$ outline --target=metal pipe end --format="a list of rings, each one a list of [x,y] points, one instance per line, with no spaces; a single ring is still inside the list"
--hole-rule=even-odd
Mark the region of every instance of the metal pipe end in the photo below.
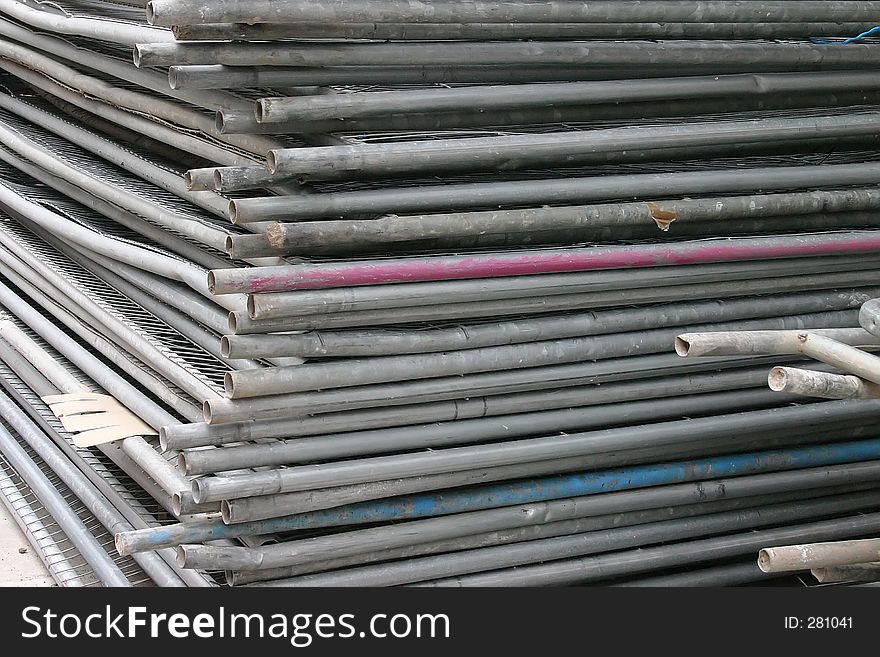
[[[256,101],[254,108],[255,116],[257,122],[261,123],[265,122],[266,109],[267,109],[264,103],[266,99],[260,99]]]
[[[219,168],[214,170],[213,177],[213,190],[219,192],[223,191],[223,177],[222,173]]]
[[[196,504],[202,504],[204,495],[204,490],[200,479],[194,479],[191,481],[192,491],[192,495],[193,499]]]
[[[209,270],[207,273],[207,288],[211,294],[216,294],[216,279],[213,271]]]
[[[227,322],[230,333],[234,334],[238,333],[237,329],[238,323],[237,313],[234,311],[229,311],[227,318]],[[250,314],[250,307],[251,303],[250,298],[248,298],[248,311]]]
[[[235,385],[232,371],[224,373],[224,389],[228,397],[234,398],[235,392]]]
[[[192,175],[190,171],[184,173],[183,177],[187,191],[200,191],[194,189],[194,183]]]
[[[230,200],[230,201],[227,207],[227,217],[230,222],[234,224],[238,224],[239,215],[239,211],[235,200]]]
[[[224,246],[227,254],[230,258],[234,259],[238,259],[239,255],[236,251],[235,246],[235,241],[232,235],[226,237]]]
[[[764,549],[759,551],[757,563],[762,572],[768,573],[772,572],[771,567],[771,558],[768,550]]]
[[[210,404],[210,400],[206,400],[203,404],[203,408],[202,406],[204,420],[207,424],[211,424],[212,414],[211,406]]]
[[[163,426],[159,428],[159,434],[158,436],[160,448],[163,452],[168,451],[168,443],[167,428]]]
[[[249,317],[253,319],[257,319],[256,314],[256,302],[255,297],[252,293],[247,296],[246,307]],[[232,332],[235,333],[234,329]]]
[[[675,338],[674,346],[677,354],[681,357],[686,357],[689,355],[690,347],[691,346],[687,335],[681,335]]]
[[[222,500],[220,505],[221,515],[224,524],[232,524],[233,520],[232,510],[228,501],[226,500]]]
[[[125,539],[123,533],[117,533],[114,537],[114,545],[117,552],[121,556],[128,556],[128,551]]]
[[[155,10],[152,0],[146,4],[146,17],[147,21],[151,26],[154,22],[155,18]]]
[[[133,48],[133,63],[136,68],[140,68],[142,59],[142,51],[141,44],[135,44]]]
[[[176,561],[179,567],[183,568],[187,568],[187,546],[180,545],[175,550]]]
[[[788,378],[786,368],[780,367],[773,367],[768,374],[768,385],[770,389],[776,392],[781,392],[785,390],[788,382]]]
[[[268,150],[266,157],[267,169],[270,175],[276,175],[277,171],[277,167],[276,152],[273,150]]]
[[[225,134],[225,118],[222,111],[217,111],[215,114],[215,128],[219,134]]]
[[[190,475],[189,467],[186,456],[185,452],[180,452],[177,457],[177,467],[182,473],[186,475]]]
[[[174,492],[171,497],[171,502],[172,512],[175,516],[179,517],[183,515],[183,504],[182,497],[180,492]]]
[[[221,354],[224,358],[231,358],[230,353],[231,353],[229,337],[224,335],[221,338],[220,346]]]
[[[176,66],[173,66],[168,68],[168,80],[170,88],[175,90],[181,88],[186,77],[180,73],[180,67]]]

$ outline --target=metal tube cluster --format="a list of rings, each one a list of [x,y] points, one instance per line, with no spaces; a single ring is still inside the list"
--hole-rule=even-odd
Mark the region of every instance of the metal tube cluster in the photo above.
[[[0,482],[20,473],[36,497],[21,505],[25,481],[11,487],[25,525],[42,503],[90,567],[61,583],[272,586],[555,585],[590,582],[633,586],[737,584],[774,577],[747,559],[769,545],[863,539],[880,529],[879,339],[880,95],[875,73],[879,44],[856,36],[873,28],[880,2],[447,2],[252,0],[65,1],[63,13],[19,0],[0,0],[0,410]],[[81,448],[42,397],[85,391],[113,396],[151,431]],[[866,580],[878,569],[862,550],[858,561],[816,562],[824,581]],[[37,525],[31,535],[48,559],[63,552]],[[145,500],[133,508],[121,490]],[[69,488],[53,495],[52,476]]]

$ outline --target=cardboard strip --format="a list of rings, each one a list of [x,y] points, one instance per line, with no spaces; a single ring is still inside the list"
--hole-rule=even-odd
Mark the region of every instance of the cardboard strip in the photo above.
[[[80,447],[90,447],[111,442],[133,436],[158,435],[156,431],[111,396],[87,393],[73,393],[71,394],[49,395],[42,398],[61,422],[64,427],[73,437],[74,443]]]

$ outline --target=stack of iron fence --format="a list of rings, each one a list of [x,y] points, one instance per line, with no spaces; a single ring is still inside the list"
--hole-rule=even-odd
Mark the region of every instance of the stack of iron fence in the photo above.
[[[49,5],[0,0],[0,285],[3,418],[0,448],[12,471],[58,475],[85,506],[74,508],[27,481],[101,581],[169,585],[540,585],[582,583],[649,585],[743,583],[767,577],[754,563],[756,550],[771,545],[856,538],[880,529],[880,401],[803,398],[766,389],[768,367],[798,364],[796,354],[680,360],[672,345],[681,332],[807,328],[843,340],[865,301],[880,296],[880,84],[877,45],[868,34],[880,19],[880,2],[405,2],[394,0],[152,0],[67,0]],[[95,447],[76,447],[43,398],[86,391],[112,395],[154,430]],[[90,539],[70,519],[79,511],[94,517]]]

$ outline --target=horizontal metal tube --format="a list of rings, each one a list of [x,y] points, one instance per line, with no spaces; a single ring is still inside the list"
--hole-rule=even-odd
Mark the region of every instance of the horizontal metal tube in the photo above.
[[[572,229],[591,230],[639,226],[675,230],[684,223],[695,222],[724,222],[743,218],[773,217],[880,209],[880,190],[860,190],[808,191],[808,192],[631,203],[615,203],[587,206],[534,208],[519,210],[468,212],[406,216],[388,216],[370,220],[292,222],[269,224],[266,233],[273,249],[303,249],[333,245],[364,244],[384,245],[396,241],[501,233]]]
[[[533,179],[526,186],[520,181],[466,183],[325,193],[294,198],[266,197],[230,200],[227,216],[235,223],[246,223],[274,219],[289,221],[308,218],[343,217],[356,214],[413,213],[432,211],[486,208],[517,205],[564,204],[625,198],[650,199],[654,197],[713,194],[849,185],[874,185],[880,178],[880,165],[862,163],[805,167],[776,167],[607,176],[563,179]]]
[[[272,175],[282,179],[294,176],[301,179],[354,179],[405,174],[412,177],[422,173],[527,169],[549,164],[562,166],[582,163],[596,154],[627,151],[650,143],[652,148],[669,149],[787,141],[817,138],[876,137],[880,129],[879,114],[851,114],[846,116],[695,123],[656,127],[637,126],[551,133],[400,142],[387,144],[362,144],[269,150],[267,157],[267,168]]]
[[[851,230],[833,233],[699,240],[673,243],[535,250],[526,254],[511,252],[374,260],[363,262],[320,263],[214,270],[208,271],[208,288],[214,294],[255,293],[385,283],[430,281],[576,271],[647,267],[661,265],[769,259],[800,256],[867,253],[880,248],[880,231]]]
[[[226,572],[227,582],[233,585],[253,583],[254,586],[287,586],[287,579],[318,572],[320,578],[336,576],[325,571],[348,569],[342,576],[351,575],[361,580],[361,585],[374,584],[385,574],[380,574],[382,566],[353,567],[394,559],[397,563],[385,564],[392,569],[405,565],[399,561],[447,552],[459,553],[463,551],[594,531],[599,531],[613,527],[634,526],[675,517],[698,515],[718,511],[756,506],[755,499],[743,498],[697,504],[636,511],[629,511],[601,516],[556,521],[436,541],[386,550],[376,553],[358,554],[337,559],[331,559],[290,566],[253,571],[242,570]],[[766,504],[818,497],[823,491],[793,491],[768,495]],[[823,492],[852,492],[852,487],[834,487]],[[368,580],[366,576],[369,572],[374,576]],[[753,563],[755,570],[760,571]]]
[[[664,460],[691,459],[750,450],[788,447],[794,443],[803,446],[840,439],[853,439],[876,434],[876,426],[860,424],[858,429],[845,424],[816,433],[810,432],[799,433],[796,438],[777,438],[770,440],[749,435],[724,439],[712,443],[677,447],[662,446],[633,449],[601,455],[555,459],[544,461],[389,480],[283,494],[226,500],[221,504],[222,518],[228,525],[365,503],[374,500],[386,500],[391,497],[417,494],[522,478],[577,472],[585,468],[598,469],[627,466],[632,467]]]
[[[463,421],[472,418],[493,417],[511,410],[500,393],[505,392],[540,390],[650,378],[655,376],[726,370],[743,366],[743,362],[736,359],[695,360],[686,364],[674,356],[664,354],[623,360],[611,360],[549,367],[530,372],[527,378],[519,371],[481,375],[461,386],[460,377],[419,382],[419,391],[397,386],[378,388],[363,398],[374,401],[363,410],[309,415],[295,418],[215,424],[198,423],[165,426],[160,429],[161,443],[170,449],[224,444],[262,438],[319,435],[345,431],[354,431],[403,426],[423,422]],[[391,413],[376,402],[391,404],[395,396],[411,402]],[[585,418],[563,420],[561,416],[549,417],[564,411],[548,411],[547,422],[583,422]],[[777,364],[780,359],[748,359],[753,366],[760,363]],[[313,404],[320,398],[302,397],[302,403]],[[590,415],[598,420],[600,416],[595,410]],[[510,416],[505,416],[504,421],[515,422]],[[346,395],[352,394],[352,389],[341,391]],[[567,409],[576,414],[583,410]],[[459,394],[448,395],[455,389]],[[427,391],[421,389],[430,384]]]
[[[248,243],[248,236],[244,236],[245,254],[253,252],[252,258],[291,255],[319,258],[363,257],[371,254],[387,256],[399,253],[433,251],[458,251],[478,249],[565,245],[588,242],[631,241],[654,240],[668,230],[668,225],[661,220],[656,223],[617,227],[537,230],[525,232],[489,232],[481,234],[434,238],[419,238],[399,242],[373,243],[355,240],[321,247],[308,247],[292,244],[282,249],[275,249],[264,235],[258,251],[256,242]],[[792,232],[811,233],[850,229],[876,228],[880,223],[880,213],[872,211],[858,211],[815,214],[796,217],[786,216],[758,218],[743,218],[710,224],[704,221],[680,224],[671,231],[675,239],[700,238],[710,233],[713,237],[730,236],[757,236]],[[226,251],[234,259],[235,248],[242,236],[230,236],[227,242],[233,246]]]
[[[871,582],[880,580],[880,562],[851,565],[844,565],[820,568],[812,568],[811,573],[819,583],[856,582]]]
[[[624,528],[611,526],[566,536],[545,538],[508,545],[497,545],[440,555],[339,571],[332,573],[301,576],[274,583],[279,586],[389,586],[531,563],[584,554],[591,554],[653,543],[659,534],[671,535],[677,539],[721,533],[748,525],[767,526],[788,509],[796,519],[803,506],[827,506],[827,501],[838,500],[844,508],[849,500],[853,504],[864,503],[867,494],[852,493],[807,501],[768,501],[766,505],[743,507],[741,500],[727,500],[690,506],[655,510],[654,514],[642,514],[645,522],[631,523],[632,514],[626,514],[623,520]]]
[[[522,65],[514,67],[473,64],[458,65],[394,66],[383,65],[370,67],[360,66],[230,66],[210,62],[205,64],[168,66],[168,84],[171,90],[186,91],[242,88],[247,87],[295,87],[374,84],[417,85],[444,83],[513,83],[594,79],[602,80],[627,78],[666,77],[673,74],[708,75],[714,71],[720,73],[742,73],[744,68],[753,71],[755,67],[737,66],[689,67],[672,70],[667,66],[613,67],[595,69],[573,66]],[[260,126],[252,112],[245,112],[239,107],[232,111],[223,113],[222,132],[246,131],[253,132]]]
[[[786,2],[738,2],[733,5],[723,2],[688,2],[666,1],[625,5],[618,2],[592,2],[587,5],[567,2],[503,2],[480,1],[464,3],[441,0],[428,4],[396,0],[300,2],[296,0],[214,0],[208,5],[182,6],[174,0],[151,0],[147,4],[147,20],[151,25],[169,27],[173,25],[232,22],[236,23],[315,22],[343,23],[352,22],[422,22],[435,23],[458,22],[607,22],[611,23],[648,21],[671,22],[784,22],[802,20],[843,21],[874,21],[880,6],[874,2],[801,2],[794,6]]]
[[[637,287],[603,291],[569,294],[549,293],[543,297],[530,293],[525,297],[512,297],[500,291],[502,299],[433,305],[414,305],[404,314],[395,309],[382,309],[289,316],[295,308],[281,303],[277,314],[287,315],[274,319],[253,320],[237,310],[228,314],[229,332],[240,335],[362,327],[375,327],[418,322],[463,321],[470,318],[497,317],[615,307],[632,303],[663,303],[737,297],[750,295],[805,291],[857,285],[873,285],[878,282],[877,271],[830,273],[822,277],[798,276],[755,278],[727,283],[699,283],[655,288]],[[456,280],[438,284],[455,288]],[[637,280],[639,271],[625,270]],[[253,294],[255,312],[261,304]],[[350,291],[358,288],[336,288],[335,291]],[[650,268],[650,274],[656,274],[658,269]]]
[[[587,23],[409,23],[347,22],[245,23],[208,23],[172,26],[175,39],[184,41],[221,40],[261,41],[279,39],[320,38],[398,40],[468,40],[529,38],[533,39],[666,38],[711,38],[715,39],[782,38],[822,36],[849,36],[862,33],[874,26],[874,22],[861,22],[709,23],[664,22]]]
[[[513,569],[500,569],[490,573],[465,576],[453,579],[434,580],[425,584],[436,586],[464,586],[493,585],[510,586],[548,585],[586,581],[674,566],[686,561],[691,564],[748,553],[762,540],[777,540],[782,537],[800,537],[814,535],[831,538],[838,538],[869,533],[880,524],[880,513],[869,513],[849,517],[771,529],[757,530],[715,538],[641,549],[637,559],[633,552],[621,552],[595,557],[556,560],[545,564],[524,566]],[[813,511],[792,512],[791,519],[804,519],[835,515],[834,498],[816,504]],[[858,507],[843,503],[849,513]],[[756,522],[752,527],[765,527],[767,523]],[[733,525],[731,529],[744,528],[749,525]],[[701,536],[695,532],[686,537]],[[777,523],[786,519],[777,516]],[[864,508],[872,507],[869,502]]]
[[[181,454],[180,467],[186,474],[200,474],[250,467],[296,463],[412,449],[428,448],[514,437],[522,434],[516,422],[493,429],[485,423],[468,423],[466,412],[453,426],[433,425],[426,427],[410,426],[398,431],[390,429],[326,435],[316,439],[295,438],[281,442],[246,445],[215,450],[191,450]],[[746,369],[624,383],[609,383],[605,385],[552,390],[547,392],[499,395],[483,399],[469,398],[469,402],[483,402],[485,415],[494,415],[505,411],[518,414],[573,406],[593,406],[597,418],[603,410],[594,406],[616,403],[627,407],[627,417],[637,421],[642,407],[648,399],[672,398],[678,395],[700,395],[688,409],[686,400],[680,412],[697,415],[701,406],[712,402],[713,394],[703,397],[703,393],[758,387],[766,380],[765,368]],[[676,414],[655,403],[651,407],[659,417]],[[480,427],[478,434],[468,430],[476,426]]]
[[[456,531],[478,532],[485,526],[479,523],[475,530],[461,527],[459,514],[480,509],[497,509],[502,507],[571,497],[590,496],[586,504],[597,514],[630,507],[634,500],[625,496],[626,507],[602,506],[616,497],[596,494],[629,491],[639,493],[636,489],[698,481],[702,479],[719,478],[833,465],[880,458],[880,441],[868,440],[841,444],[799,447],[783,450],[756,452],[659,465],[648,465],[596,472],[590,472],[496,484],[440,495],[430,493],[348,505],[343,507],[287,516],[257,524],[224,525],[219,519],[210,522],[174,525],[133,533],[131,545],[143,550],[184,543],[191,537],[193,542],[208,540],[199,532],[210,531],[209,537],[237,536],[300,529],[341,526],[397,520],[449,516],[444,522]],[[687,499],[702,496],[702,484],[675,487]],[[867,464],[847,467],[844,472],[857,476]],[[652,497],[650,503],[632,508],[652,508],[657,504]]]
[[[522,298],[533,294],[544,297],[555,295],[624,289],[628,291],[638,288],[726,281],[742,281],[752,279],[768,279],[785,276],[801,276],[814,273],[831,274],[842,271],[857,272],[870,270],[871,254],[851,256],[806,257],[776,260],[702,264],[616,271],[610,270],[439,282],[393,284],[320,289],[250,295],[248,302],[249,314],[257,320],[270,318],[344,312],[348,313],[370,309],[403,308],[410,310],[418,306]]]
[[[366,533],[372,530],[364,530],[255,548],[244,548],[185,545],[178,548],[178,562],[182,567],[203,568],[213,560],[214,565],[231,569],[254,570],[274,568],[320,560],[330,554],[340,557],[382,549],[399,547],[412,541],[414,535],[394,533],[388,527],[375,537]],[[721,515],[716,519],[707,519],[706,523],[682,521],[691,532],[685,531],[681,536],[698,536],[741,528],[771,525],[786,520],[820,516],[868,508],[876,505],[876,490],[812,501],[775,505],[752,511],[739,511]],[[578,552],[574,546],[589,550],[588,546],[598,537],[588,534],[482,549],[497,558],[503,554],[497,567],[575,556]],[[615,537],[622,535],[628,537],[642,530],[659,529],[659,535],[673,537],[667,532],[670,525],[677,528],[681,521],[659,522],[657,527],[645,527],[616,532]],[[504,557],[513,557],[517,561],[507,562]],[[493,566],[487,564],[483,570],[493,570]],[[665,539],[655,538],[651,543]]]
[[[731,331],[712,333],[686,333],[678,336],[675,341],[676,352],[682,357],[766,355],[772,354],[781,355],[804,354],[806,342],[803,338],[807,335],[808,331]],[[880,344],[880,339],[859,328],[826,331],[822,330],[811,331],[818,337],[824,337],[853,346],[872,347]]]
[[[868,68],[874,57],[874,47],[864,44],[850,44],[847,48],[804,42],[736,42],[735,50],[726,42],[696,41],[626,42],[600,41],[459,42],[452,45],[442,42],[406,43],[299,43],[295,45],[282,42],[179,42],[139,43],[134,45],[134,63],[138,68],[189,64],[202,65],[219,64],[233,66],[391,66],[480,64],[506,66],[519,65],[573,65],[595,68],[611,66],[667,65],[671,70],[680,65],[742,65],[751,69],[767,64],[789,70],[847,68]]]
[[[231,400],[378,383],[458,375],[499,370],[519,369],[571,362],[661,352],[677,340],[678,329],[663,328],[649,331],[558,339],[442,352],[345,360],[253,370],[231,370],[225,374],[226,393]],[[850,326],[856,322],[858,314],[854,309],[767,319],[741,320],[736,325],[743,328],[816,329]],[[691,327],[694,331],[714,327],[719,331],[736,327],[723,323]],[[874,344],[876,338],[867,343]]]
[[[880,538],[855,541],[846,541],[831,543],[813,543],[761,549],[758,556],[758,565],[764,572],[781,572],[807,570],[813,568],[821,568],[880,561]]]
[[[651,314],[627,308],[505,321],[488,324],[462,324],[456,327],[413,330],[370,329],[343,331],[318,331],[300,334],[277,334],[253,336],[225,335],[222,340],[222,354],[228,358],[256,358],[268,356],[335,357],[363,357],[413,353],[422,353],[617,332],[654,329],[710,319],[717,322],[766,316],[778,316],[858,307],[873,296],[880,295],[879,287],[830,292],[779,294],[771,297],[680,303],[653,306]]]
[[[795,95],[745,96],[725,99],[673,100],[619,104],[567,105],[482,111],[470,108],[436,113],[401,113],[345,120],[333,119],[307,122],[292,120],[276,123],[257,123],[255,116],[227,109],[217,114],[221,132],[252,134],[398,132],[426,132],[485,127],[579,123],[616,122],[643,123],[650,119],[718,116],[722,113],[743,112],[765,112],[805,108],[877,105],[880,93],[870,90],[803,96]],[[492,75],[484,73],[479,76],[486,80],[468,80],[461,68],[452,69],[455,75],[445,75],[445,70],[429,72],[439,80],[418,80],[418,84],[443,84],[483,82],[500,83],[515,73],[517,78],[508,82],[516,84],[572,79],[579,81],[617,79],[627,76],[605,70],[605,75],[594,73],[579,75],[557,67],[543,67],[542,71],[517,68],[488,67],[490,71],[501,71]],[[775,152],[783,149],[792,150],[821,149],[829,140],[811,139],[794,143],[730,144],[717,152],[706,146],[693,149],[695,155],[711,156],[722,153]],[[359,71],[369,84],[370,72],[381,69],[348,68],[313,69],[272,68],[273,77],[294,80],[309,76],[326,85],[346,84],[347,71]],[[687,149],[670,149],[665,152],[659,149],[644,148],[623,153],[609,153],[590,156],[589,162],[626,162],[667,159],[672,160],[687,159]],[[229,77],[219,71],[206,73],[208,85],[213,80],[222,85]],[[649,71],[642,69],[633,73],[636,79],[650,79]],[[381,73],[373,73],[374,84],[390,82]],[[175,67],[182,70],[211,68],[207,67]],[[852,141],[845,139],[838,142],[842,145]]]
[[[451,413],[456,417],[483,415],[493,396],[513,393],[644,378],[658,375],[657,367],[667,374],[708,370],[712,367],[676,366],[677,357],[664,355],[656,356],[638,356],[631,359],[612,358],[575,364],[569,369],[562,365],[451,376],[370,386],[297,393],[239,400],[207,400],[203,406],[204,418],[210,424],[214,425],[251,420],[267,421],[380,406],[405,406],[456,399],[456,404],[441,410],[445,418]],[[462,402],[462,398],[473,399],[479,395],[487,396],[490,401]],[[410,408],[397,410],[408,415]],[[416,415],[428,408],[416,408]]]
[[[650,576],[609,584],[609,586],[624,587],[648,587],[652,588],[681,587],[706,587],[733,586],[755,582],[774,577],[774,575],[763,573],[752,560],[742,563],[694,569],[684,572],[665,575]]]
[[[665,100],[669,99],[736,96],[755,94],[846,91],[875,88],[879,85],[866,71],[757,74],[704,77],[534,84],[406,90],[261,98],[257,103],[257,117],[260,122],[273,123],[291,120],[310,121],[359,118],[401,113],[459,111],[471,105],[483,111],[527,107],[543,107],[559,105],[581,105]]]
[[[728,435],[732,431],[731,422],[737,426],[737,431],[766,430],[775,422],[821,422],[836,421],[843,417],[867,417],[880,406],[880,402],[866,401],[846,407],[847,401],[762,411],[647,425],[638,431],[628,429],[610,429],[598,432],[512,441],[495,445],[453,448],[440,451],[369,458],[356,461],[297,467],[246,474],[208,477],[193,481],[193,496],[198,503],[387,479],[398,476],[412,476],[452,471],[480,466],[494,466],[603,452],[612,449],[624,449],[653,444],[679,444],[691,440]]]
[[[792,394],[829,399],[873,399],[880,398],[880,386],[863,380],[855,376],[835,374],[795,368],[781,367],[773,367],[768,376],[768,384],[772,390]]]

